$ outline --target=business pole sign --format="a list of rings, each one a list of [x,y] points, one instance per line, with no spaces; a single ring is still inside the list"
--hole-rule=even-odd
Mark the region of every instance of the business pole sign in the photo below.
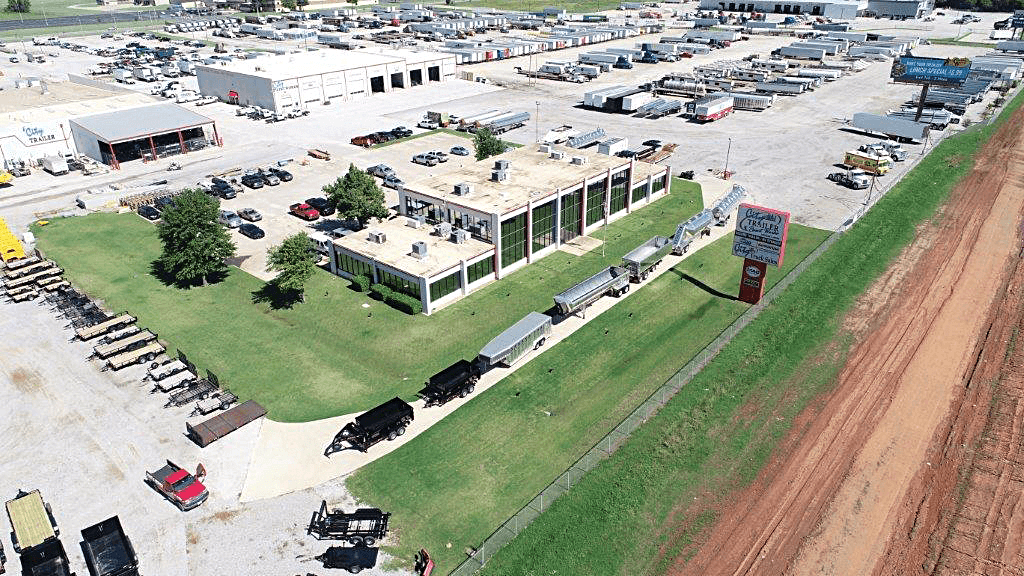
[[[917,84],[952,86],[960,86],[968,77],[970,71],[971,61],[966,58],[928,58],[909,56],[902,56],[894,60],[891,70],[891,77],[895,82]]]
[[[1017,29],[1024,28],[1024,10],[1015,10],[1011,22],[1011,28]]]
[[[739,297],[741,301],[753,304],[759,302],[763,295],[766,272],[769,265],[779,267],[783,263],[790,213],[749,204],[741,204],[738,209],[732,254],[744,258]]]

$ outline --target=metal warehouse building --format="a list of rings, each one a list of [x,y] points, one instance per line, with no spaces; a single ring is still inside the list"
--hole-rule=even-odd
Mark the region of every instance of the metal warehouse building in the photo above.
[[[196,73],[201,94],[238,104],[258,106],[279,112],[329,101],[341,101],[418,86],[426,83],[446,81],[455,78],[455,57],[451,54],[397,50],[363,51],[318,50],[309,52],[263,57],[208,66],[196,66]]]
[[[69,121],[71,132],[77,149],[80,153],[116,168],[123,162],[140,159],[148,160],[185,153],[221,143],[213,120],[177,105],[169,103],[157,103],[118,111],[78,117]]]
[[[409,184],[399,191],[400,212],[408,218],[395,219],[332,242],[331,271],[344,277],[364,275],[393,289],[420,299],[428,314],[488,283],[549,254],[566,244],[668,194],[671,168],[555,146],[518,148],[488,160],[473,163],[449,173]]]
[[[862,0],[858,2],[801,1],[761,0],[738,2],[715,0],[700,0],[700,6],[701,10],[715,10],[747,12],[752,11],[768,13],[820,15],[829,18],[846,19],[856,18],[857,14],[867,8],[867,2]]]

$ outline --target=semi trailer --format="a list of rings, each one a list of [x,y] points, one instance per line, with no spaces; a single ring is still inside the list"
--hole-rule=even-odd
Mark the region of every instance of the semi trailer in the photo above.
[[[554,296],[554,302],[560,314],[567,316],[579,313],[583,317],[585,311],[591,304],[607,294],[618,297],[629,291],[630,274],[626,268],[615,266],[610,266],[605,269],[575,285],[563,292]]]
[[[654,236],[650,240],[623,256],[623,266],[628,273],[630,280],[638,283],[647,279],[650,273],[654,271],[661,262],[664,257],[672,251],[671,239],[661,236]]]

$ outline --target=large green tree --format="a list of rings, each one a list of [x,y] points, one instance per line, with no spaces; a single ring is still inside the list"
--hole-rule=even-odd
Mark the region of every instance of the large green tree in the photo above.
[[[316,252],[308,235],[301,232],[285,238],[280,245],[268,249],[268,270],[279,272],[273,281],[282,293],[297,295],[299,300],[304,302],[304,289],[306,281],[311,277],[315,271]]]
[[[26,13],[30,12],[31,8],[31,0],[8,0],[7,5],[7,12],[13,12]]]
[[[163,252],[159,259],[163,271],[171,276],[176,283],[188,286],[201,282],[205,287],[211,275],[226,270],[225,259],[234,256],[235,248],[228,231],[218,223],[219,203],[201,191],[188,189],[175,197],[173,206],[167,207],[162,214],[158,229],[159,238],[163,244]]]
[[[487,129],[482,129],[476,132],[474,139],[474,144],[477,160],[482,160],[504,152],[506,148],[506,144],[495,136]]]
[[[323,191],[329,202],[337,211],[339,218],[357,220],[363,228],[371,218],[384,219],[389,215],[385,202],[384,194],[372,176],[350,164],[350,168],[343,178],[339,178],[334,182],[323,187]]]

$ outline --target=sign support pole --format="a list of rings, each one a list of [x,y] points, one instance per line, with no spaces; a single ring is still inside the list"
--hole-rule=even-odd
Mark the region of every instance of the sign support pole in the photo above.
[[[922,89],[919,100],[915,117],[915,122],[919,122],[923,112],[923,108],[925,103],[929,88],[929,84],[923,84]]]

